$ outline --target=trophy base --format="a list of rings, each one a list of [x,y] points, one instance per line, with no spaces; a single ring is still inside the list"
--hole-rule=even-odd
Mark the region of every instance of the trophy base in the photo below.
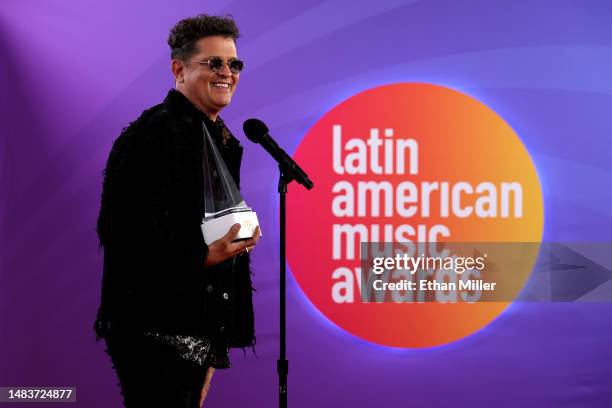
[[[259,224],[257,216],[255,212],[251,211],[238,210],[224,215],[212,218],[206,218],[201,225],[201,228],[205,243],[208,245],[221,238],[226,234],[233,225],[237,223],[241,224],[241,228],[238,233],[234,241],[237,241],[250,238],[252,237],[256,228]]]

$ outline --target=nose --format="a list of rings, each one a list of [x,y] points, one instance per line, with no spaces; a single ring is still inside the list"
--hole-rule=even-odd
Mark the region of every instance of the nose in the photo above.
[[[223,61],[222,67],[217,71],[218,74],[224,77],[230,77],[232,74],[229,67],[229,62],[227,61]]]

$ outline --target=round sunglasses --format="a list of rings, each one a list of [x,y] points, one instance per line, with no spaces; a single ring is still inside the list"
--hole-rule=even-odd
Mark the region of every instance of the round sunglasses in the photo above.
[[[220,72],[223,68],[224,64],[227,64],[232,74],[239,74],[243,70],[244,66],[244,62],[239,59],[230,59],[226,60],[220,57],[214,56],[202,61],[189,60],[188,62],[199,63],[197,64],[207,65],[210,70],[215,73]]]

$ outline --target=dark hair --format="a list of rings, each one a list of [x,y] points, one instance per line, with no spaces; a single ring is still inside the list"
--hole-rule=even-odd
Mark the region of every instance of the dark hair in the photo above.
[[[196,46],[196,42],[203,37],[219,35],[225,37],[230,37],[235,41],[240,35],[239,31],[231,15],[224,17],[201,14],[196,16],[179,21],[170,31],[167,42],[171,49],[171,59],[187,59],[197,52]]]

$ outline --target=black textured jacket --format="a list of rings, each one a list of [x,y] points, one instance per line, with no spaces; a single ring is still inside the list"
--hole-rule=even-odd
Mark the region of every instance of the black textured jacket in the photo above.
[[[97,226],[100,244],[104,249],[104,260],[101,303],[94,326],[98,339],[115,330],[123,332],[151,330],[172,334],[202,335],[225,342],[232,347],[252,346],[255,341],[251,283],[248,254],[236,256],[210,268],[205,267],[208,248],[203,239],[200,227],[204,212],[203,171],[203,141],[202,120],[206,124],[238,186],[242,148],[220,119],[213,123],[177,90],[170,90],[163,103],[144,111],[139,118],[128,126],[114,143],[105,168],[101,205]]]

